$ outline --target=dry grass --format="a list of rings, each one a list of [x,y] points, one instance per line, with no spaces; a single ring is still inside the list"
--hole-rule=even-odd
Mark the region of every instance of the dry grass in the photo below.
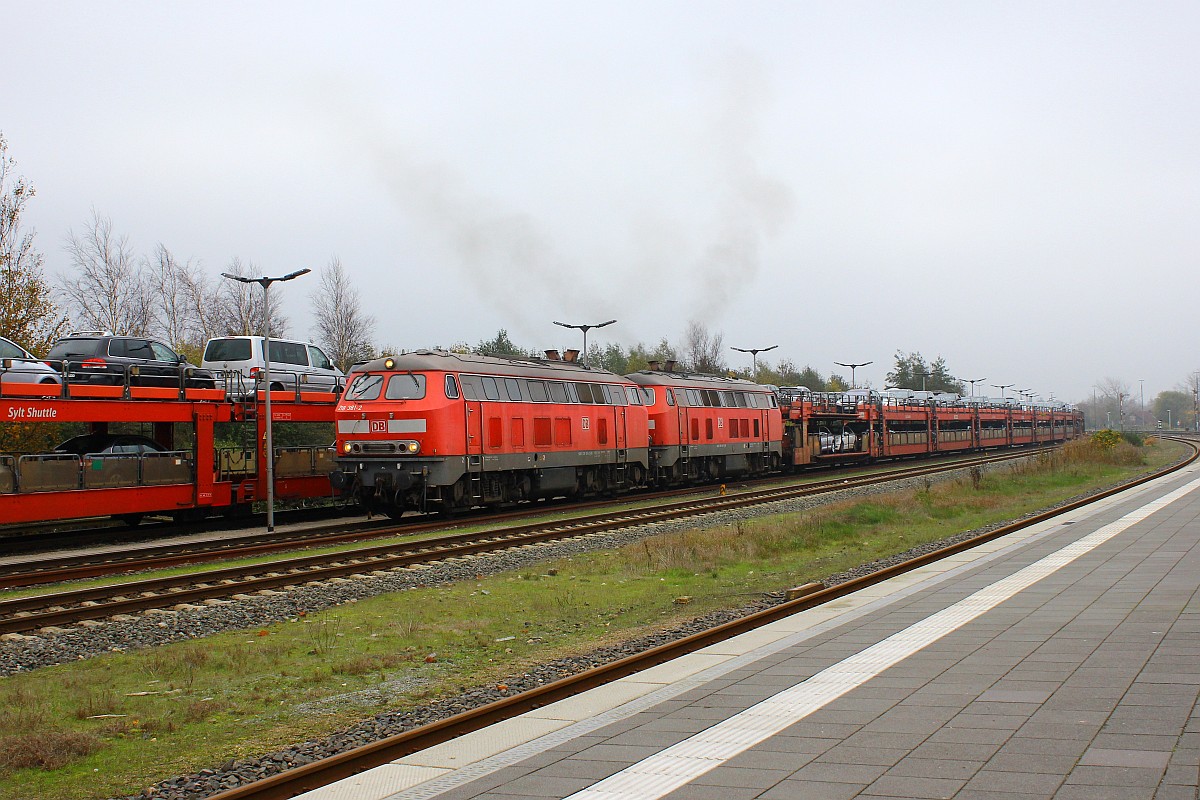
[[[0,740],[0,769],[9,770],[31,768],[50,770],[57,769],[96,752],[104,746],[102,740],[93,734],[73,731],[41,731],[34,733],[9,736]]]

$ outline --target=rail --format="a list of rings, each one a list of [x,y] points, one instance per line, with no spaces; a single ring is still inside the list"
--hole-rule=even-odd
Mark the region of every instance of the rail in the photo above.
[[[753,490],[742,493],[694,498],[655,507],[603,512],[570,520],[539,522],[485,532],[451,534],[423,540],[385,543],[337,553],[321,553],[274,560],[266,564],[232,566],[185,575],[172,575],[92,588],[68,590],[0,601],[0,634],[20,632],[183,603],[199,602],[241,593],[279,589],[308,582],[356,575],[643,525],[817,495],[913,477],[964,469],[974,465],[1027,457],[1027,453],[1007,453],[932,465],[912,466],[848,478],[833,478],[804,484]],[[377,537],[404,531],[401,526],[374,531]],[[42,580],[66,577],[41,573]],[[236,550],[224,553],[231,558],[241,556]],[[15,585],[28,584],[21,575]]]

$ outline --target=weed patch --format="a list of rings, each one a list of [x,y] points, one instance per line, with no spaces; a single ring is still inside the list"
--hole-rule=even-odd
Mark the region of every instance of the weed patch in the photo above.
[[[104,745],[100,738],[92,734],[69,731],[40,731],[34,733],[4,737],[0,741],[0,769],[9,770],[29,769],[55,770],[66,766],[101,749]]]

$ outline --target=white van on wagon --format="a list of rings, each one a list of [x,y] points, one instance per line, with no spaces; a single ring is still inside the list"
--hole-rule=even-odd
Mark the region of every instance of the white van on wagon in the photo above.
[[[345,385],[345,376],[316,344],[272,338],[270,342],[270,388],[274,390],[294,390],[299,383],[300,390],[341,392]],[[208,340],[201,365],[214,373],[220,386],[223,378],[229,394],[250,394],[261,388],[266,375],[265,338],[261,336],[230,336]]]

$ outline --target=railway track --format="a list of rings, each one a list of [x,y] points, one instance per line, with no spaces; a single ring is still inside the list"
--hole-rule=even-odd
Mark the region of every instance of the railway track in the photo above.
[[[848,475],[799,485],[766,488],[725,495],[697,497],[647,508],[605,512],[557,522],[537,522],[484,532],[463,533],[374,545],[334,554],[303,555],[262,564],[227,567],[190,574],[130,581],[108,586],[66,590],[0,601],[0,634],[22,633],[167,608],[171,609],[279,591],[309,583],[340,579],[364,579],[423,564],[711,513],[788,500],[1028,457],[1028,451],[980,456],[946,463],[923,464],[866,475]],[[177,556],[170,554],[122,564],[122,569],[140,569],[173,565]],[[40,571],[42,581],[79,577],[80,566],[71,564],[59,572]],[[250,544],[247,549],[223,551],[223,557],[230,558],[262,553],[262,545]],[[412,526],[394,526],[371,531],[371,538],[397,533],[412,534]]]
[[[813,584],[807,593],[779,605],[587,671],[363,746],[213,795],[209,800],[285,800],[457,737],[663,663],[785,617],[827,603],[890,578],[1055,517],[1186,467],[1200,458],[1200,449],[1195,442],[1182,439],[1192,450],[1192,454],[1181,463],[1080,500],[832,587]]]
[[[448,525],[472,525],[507,524],[520,519],[543,517],[549,513],[577,513],[584,510],[610,507],[613,502],[605,500],[564,504],[556,507],[538,503],[537,507],[475,515],[448,522],[444,519],[430,522],[416,520],[400,523],[385,518],[350,525],[340,522],[297,530],[280,530],[270,533],[258,531],[234,536],[159,544],[136,542],[128,550],[53,554],[0,563],[0,589],[10,589],[201,563],[209,561],[249,557],[304,548],[332,546],[395,536],[409,537],[446,530]],[[712,493],[713,487],[657,492],[630,497],[630,502],[653,502],[661,499]],[[779,484],[779,475],[770,478],[739,482],[742,487]],[[842,472],[848,478],[880,473],[880,467]],[[947,464],[963,463],[961,455],[943,462]],[[84,540],[84,544],[94,544],[101,540],[93,537]]]

